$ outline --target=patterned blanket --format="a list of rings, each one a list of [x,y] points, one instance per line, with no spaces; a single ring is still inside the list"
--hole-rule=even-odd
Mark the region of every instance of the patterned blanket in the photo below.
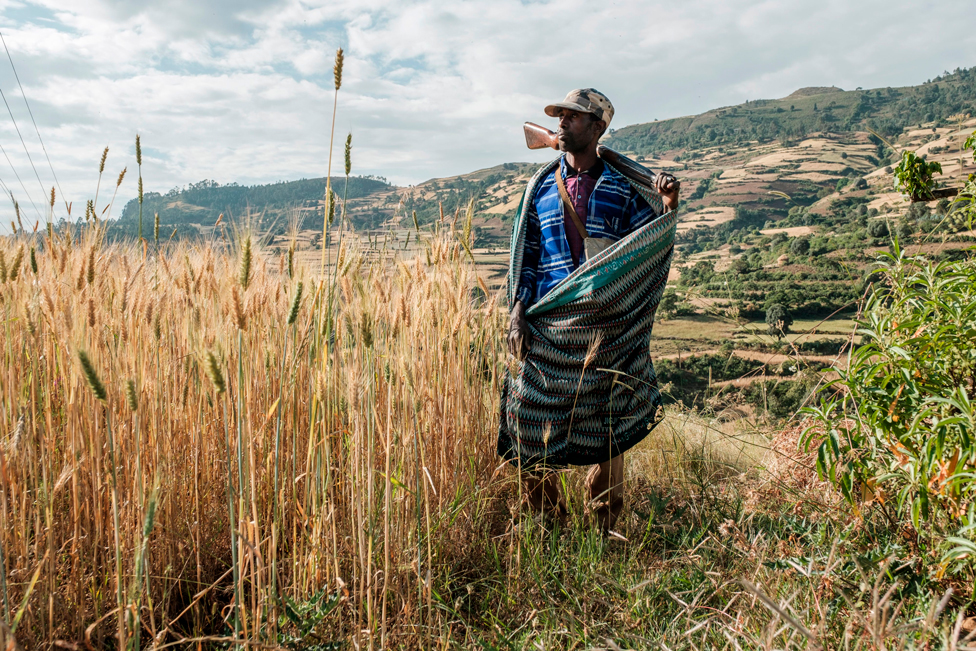
[[[498,454],[514,463],[530,466],[540,463],[552,467],[600,463],[640,442],[660,419],[661,398],[648,346],[656,310],[664,291],[672,259],[678,212],[670,211],[647,224],[584,263],[526,311],[532,335],[531,349],[514,374],[506,375],[501,397]],[[558,159],[540,169],[529,183],[514,222],[508,285],[509,304],[513,304],[521,269],[527,212],[540,182],[558,164]],[[661,214],[664,207],[656,190],[627,178],[633,187]]]

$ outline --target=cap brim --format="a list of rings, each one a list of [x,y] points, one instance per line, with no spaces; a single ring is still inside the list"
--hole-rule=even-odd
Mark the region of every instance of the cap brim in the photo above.
[[[558,113],[558,109],[567,109],[583,113],[595,113],[590,109],[586,108],[579,104],[568,102],[559,102],[557,103],[551,104],[545,107],[544,112],[550,117],[557,117]]]

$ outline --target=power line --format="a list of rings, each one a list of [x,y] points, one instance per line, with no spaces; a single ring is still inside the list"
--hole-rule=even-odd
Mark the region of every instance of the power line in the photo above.
[[[11,55],[3,37],[2,32],[0,32],[0,41],[3,45],[23,98],[40,143],[61,196],[63,201],[67,202],[66,198],[55,172],[49,156],[40,134],[26,95],[13,62]]]
[[[11,168],[25,193],[39,218],[43,218],[37,207],[12,163],[6,151],[0,143],[0,150],[3,154]]]
[[[38,173],[30,155],[18,126],[3,92],[1,87],[0,89],[0,95],[6,107],[14,125],[16,131],[21,141],[26,153],[31,166],[34,172],[42,192],[42,196],[46,196],[46,191],[43,183],[40,179]]]

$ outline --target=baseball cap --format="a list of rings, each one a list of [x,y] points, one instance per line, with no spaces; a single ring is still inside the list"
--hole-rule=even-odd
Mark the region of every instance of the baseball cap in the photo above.
[[[610,101],[605,95],[593,88],[571,90],[563,101],[551,104],[545,107],[545,113],[551,117],[557,117],[558,109],[562,108],[592,114],[598,119],[602,120],[609,126],[614,113],[614,108]]]

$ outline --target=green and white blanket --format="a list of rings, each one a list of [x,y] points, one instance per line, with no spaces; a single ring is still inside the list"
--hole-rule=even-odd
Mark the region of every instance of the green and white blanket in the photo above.
[[[531,349],[514,374],[506,376],[501,397],[498,451],[501,456],[526,467],[541,463],[547,466],[582,465],[603,462],[640,442],[660,419],[661,395],[648,347],[656,309],[664,291],[671,265],[678,212],[672,211],[658,217],[587,261],[526,311],[532,335]],[[513,304],[522,265],[527,213],[539,184],[558,163],[558,159],[538,171],[529,183],[514,222],[508,285],[509,305]],[[631,185],[660,213],[664,211],[660,196],[654,189],[627,178]]]

